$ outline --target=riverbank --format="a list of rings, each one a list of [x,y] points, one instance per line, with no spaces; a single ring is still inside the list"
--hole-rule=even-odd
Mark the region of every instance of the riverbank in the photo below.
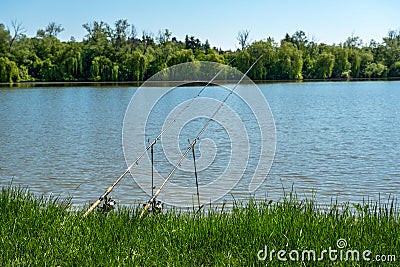
[[[79,81],[71,81],[49,82],[42,82],[24,82],[4,83],[0,83],[0,88],[12,88],[47,87],[80,87],[84,86],[103,87],[105,86],[110,87],[139,87],[146,81],[127,81],[113,82]],[[321,82],[355,82],[366,81],[364,82],[373,81],[400,81],[400,77],[391,77],[389,78],[341,78],[319,79],[285,80],[252,80],[256,84],[271,84],[284,83]],[[199,86],[199,83],[189,83],[184,86]],[[222,84],[225,81],[221,81]]]
[[[219,265],[248,266],[268,264],[302,266],[302,258],[306,264],[349,266],[375,265],[378,256],[381,261],[385,260],[385,266],[396,266],[397,255],[400,242],[399,211],[396,207],[396,202],[392,200],[382,203],[362,203],[358,205],[343,204],[339,205],[334,203],[322,211],[314,201],[300,201],[292,194],[287,196],[283,202],[277,203],[271,201],[251,202],[245,205],[238,204],[230,211],[210,209],[200,214],[178,210],[169,210],[162,214],[151,215],[139,220],[140,207],[125,208],[118,211],[105,214],[97,211],[86,218],[82,218],[84,210],[71,212],[69,201],[35,196],[25,189],[10,187],[2,188],[0,197],[1,223],[0,246],[2,250],[0,257],[0,266],[175,266],[200,266]]]

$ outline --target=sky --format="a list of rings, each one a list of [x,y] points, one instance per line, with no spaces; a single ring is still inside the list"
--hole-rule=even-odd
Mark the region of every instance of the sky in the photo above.
[[[301,1],[281,0],[276,1],[262,0],[245,1],[231,0],[204,0],[200,1],[154,0],[145,1],[141,0],[67,0],[0,0],[0,23],[10,27],[13,20],[23,24],[27,37],[34,37],[38,29],[44,29],[51,21],[61,25],[65,30],[57,36],[65,42],[73,36],[77,41],[81,41],[87,33],[82,24],[95,21],[103,21],[113,26],[117,19],[127,19],[129,23],[134,25],[141,37],[142,31],[152,32],[156,35],[159,30],[169,29],[178,40],[184,40],[186,34],[197,37],[204,43],[207,38],[211,45],[226,50],[230,49],[235,50],[240,46],[236,38],[240,30],[250,30],[249,41],[266,40],[269,36],[278,41],[283,39],[286,33],[292,34],[298,30],[304,31],[309,40],[313,40],[321,43],[331,44],[343,42],[350,36],[359,36],[366,44],[372,39],[379,42],[386,36],[389,30],[400,30],[400,0],[329,0],[305,0]]]

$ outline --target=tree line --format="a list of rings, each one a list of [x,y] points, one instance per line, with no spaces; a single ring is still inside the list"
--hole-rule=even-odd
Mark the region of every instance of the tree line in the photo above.
[[[57,38],[58,34],[64,30],[61,25],[52,22],[44,29],[39,29],[35,37],[26,36],[22,25],[14,20],[9,28],[0,23],[0,82],[9,82],[42,81],[46,82],[61,81],[143,81],[163,69],[176,64],[193,61],[211,61],[225,64],[233,58],[237,58],[232,65],[243,72],[262,54],[264,55],[247,76],[255,80],[286,80],[348,78],[375,78],[400,77],[400,30],[390,30],[381,43],[371,40],[367,45],[358,36],[351,36],[343,43],[329,45],[310,40],[303,31],[296,31],[293,35],[286,34],[284,38],[278,42],[270,38],[249,43],[249,31],[239,31],[237,38],[240,48],[235,51],[225,51],[211,46],[207,39],[205,43],[193,36],[186,35],[185,40],[179,40],[167,29],[160,31],[156,34],[144,31],[139,35],[135,27],[126,20],[122,19],[116,21],[113,26],[101,21],[96,21],[82,25],[87,33],[82,41],[76,41],[72,36],[70,41],[62,41]]]

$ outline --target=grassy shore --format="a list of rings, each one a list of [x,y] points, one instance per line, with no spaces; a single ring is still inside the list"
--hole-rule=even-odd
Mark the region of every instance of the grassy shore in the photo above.
[[[348,204],[338,205],[333,204],[325,210],[312,201],[300,201],[290,194],[283,202],[277,203],[270,201],[251,201],[244,205],[235,204],[233,210],[210,209],[200,214],[177,210],[172,210],[156,215],[151,214],[139,220],[140,207],[123,209],[105,214],[98,212],[92,214],[86,218],[81,218],[85,210],[71,212],[68,200],[50,199],[34,196],[26,189],[7,187],[2,189],[0,197],[0,266],[210,266],[266,266],[369,266],[375,266],[381,264],[385,266],[398,266],[400,259],[398,253],[400,246],[399,210],[395,208],[395,202],[391,200],[384,203],[353,205]],[[359,251],[359,260],[350,256],[355,250]],[[385,263],[375,261],[377,254]],[[366,256],[370,261],[363,259],[364,251],[369,251]],[[311,251],[316,253],[315,260]],[[281,261],[279,257],[288,261]]]

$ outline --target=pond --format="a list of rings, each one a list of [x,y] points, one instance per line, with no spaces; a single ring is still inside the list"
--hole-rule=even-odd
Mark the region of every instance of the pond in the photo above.
[[[273,164],[261,186],[251,195],[280,201],[285,193],[295,192],[301,198],[315,196],[319,203],[329,203],[333,200],[359,202],[365,199],[386,201],[389,197],[397,197],[400,190],[400,82],[378,82],[322,82],[257,84],[270,105],[276,128],[276,148]],[[64,197],[71,196],[74,204],[81,205],[94,201],[104,192],[127,167],[121,138],[126,108],[138,87],[40,87],[20,89],[0,89],[0,184],[5,187],[9,184],[27,186],[34,193]],[[207,138],[215,139],[213,143],[218,151],[209,170],[200,170],[198,183],[210,183],[213,173],[217,174],[228,165],[229,146],[224,147],[223,143],[225,132],[211,125]],[[159,108],[149,116],[149,128],[156,132],[146,133],[145,138],[153,138],[176,102],[190,99],[200,90],[200,86],[186,87],[185,94],[171,95],[172,101],[159,102]],[[147,201],[149,197],[131,176],[127,175],[117,186],[112,194],[119,203],[128,204]],[[178,142],[181,153],[186,149],[188,136],[194,137],[205,120],[201,118],[184,128]],[[160,172],[165,178],[173,164],[163,164],[166,158],[159,149],[155,154]],[[239,183],[233,191],[217,201],[247,198],[248,194],[243,194]],[[184,173],[178,172],[172,181],[192,185],[195,178],[185,179]],[[256,131],[248,131],[249,139],[258,140],[260,133]],[[251,143],[250,154],[258,154],[257,143]],[[224,93],[209,87],[209,97]],[[166,191],[162,199],[168,202],[168,194],[179,193]]]

